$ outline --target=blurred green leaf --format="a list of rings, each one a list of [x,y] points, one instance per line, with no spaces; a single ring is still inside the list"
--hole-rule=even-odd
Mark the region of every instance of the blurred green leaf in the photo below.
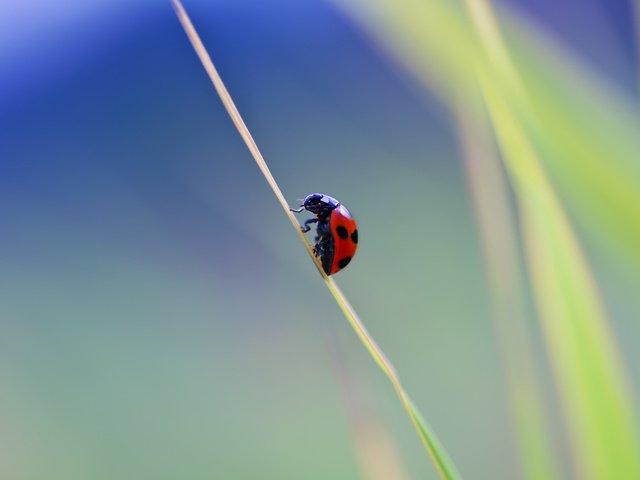
[[[512,59],[529,100],[526,106],[517,112],[536,150],[541,152],[540,159],[555,184],[562,199],[568,201],[578,220],[609,245],[608,252],[622,262],[631,261],[640,268],[640,216],[636,211],[640,201],[640,165],[637,160],[640,149],[640,117],[637,110],[632,108],[637,102],[584,66],[525,22],[511,17],[505,17],[512,22],[506,23]]]
[[[510,17],[509,31],[513,55],[503,42],[488,2],[465,1],[466,10],[457,2],[403,0],[395,2],[343,1],[339,3],[368,29],[427,86],[434,89],[452,110],[460,98],[473,98],[479,82],[518,202],[529,268],[541,322],[563,404],[578,467],[585,478],[640,478],[639,446],[632,395],[627,386],[625,372],[592,275],[559,198],[570,200],[581,221],[606,241],[613,256],[620,247],[639,267],[640,218],[635,210],[640,203],[640,171],[633,160],[639,150],[637,116],[624,107],[623,97],[560,53],[560,46],[541,41],[541,34],[524,34],[523,24]],[[553,185],[544,169],[553,173]],[[559,67],[559,58],[567,67]]]
[[[535,155],[523,131],[504,100],[491,82],[483,81],[485,96],[514,185],[518,199],[529,267],[541,320],[572,438],[576,460],[583,478],[640,478],[639,447],[631,398],[612,334],[608,329],[606,316],[600,304],[599,294],[583,255],[555,194],[539,166]]]
[[[518,72],[518,84],[510,77],[496,77],[502,94],[508,95],[510,106],[518,116],[535,148],[544,154],[540,159],[558,187],[560,198],[569,202],[579,221],[608,246],[608,253],[622,262],[632,261],[640,272],[640,219],[636,206],[640,204],[640,164],[637,160],[640,149],[640,114],[633,107],[638,103],[610,84],[519,16],[503,14],[501,18],[507,35],[509,52],[504,52]],[[483,56],[481,45],[459,2],[434,0],[427,1],[405,0],[394,2],[351,0],[334,0],[338,5],[369,29],[385,50],[450,105],[474,92],[476,88],[475,67]]]
[[[510,190],[486,116],[483,112],[483,100],[478,94],[478,98],[458,104],[456,114],[459,139],[478,229],[484,253],[489,292],[492,301],[494,325],[506,377],[512,416],[515,426],[523,467],[530,479],[549,479],[560,478],[553,452],[549,424],[540,391],[538,373],[535,363],[533,349],[528,336],[526,321],[523,278],[517,238],[518,230],[509,200]],[[467,115],[470,109],[475,111],[475,115]]]

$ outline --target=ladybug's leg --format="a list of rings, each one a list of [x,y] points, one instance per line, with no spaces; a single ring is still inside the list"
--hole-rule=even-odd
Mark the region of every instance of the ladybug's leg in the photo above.
[[[304,225],[302,226],[301,227],[302,232],[305,233],[311,230],[311,228],[309,225],[309,224],[318,222],[318,218],[317,217],[313,217],[305,221]]]
[[[330,234],[330,228],[328,222],[324,221],[320,221],[322,222],[318,223],[317,230],[317,234],[315,238],[316,243],[317,242],[323,237],[328,234]]]
[[[324,245],[322,241],[318,241],[318,237],[316,237],[316,242],[313,248],[313,251],[316,256],[320,258],[325,254],[324,249]]]

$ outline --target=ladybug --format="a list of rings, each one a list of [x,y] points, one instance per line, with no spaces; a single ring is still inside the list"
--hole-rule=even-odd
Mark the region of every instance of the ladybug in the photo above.
[[[311,230],[310,224],[317,222],[314,253],[321,263],[324,271],[327,275],[331,275],[346,267],[352,259],[356,251],[358,242],[358,232],[356,223],[347,208],[334,198],[321,193],[312,193],[305,198],[299,209],[289,209],[297,214],[306,210],[316,215],[307,220],[301,228],[304,233]]]

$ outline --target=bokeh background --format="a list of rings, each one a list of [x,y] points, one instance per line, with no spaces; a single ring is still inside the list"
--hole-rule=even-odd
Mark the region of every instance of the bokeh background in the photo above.
[[[167,2],[60,1],[32,0],[0,4],[0,479],[303,479],[374,478],[366,469],[367,451],[385,445],[378,457],[398,464],[392,478],[437,478],[392,388],[345,322],[229,119]],[[361,240],[357,258],[335,278],[387,355],[465,478],[523,478],[500,346],[496,336],[486,271],[456,123],[440,98],[424,87],[382,43],[339,5],[318,0],[189,1],[184,4],[290,204],[316,190],[340,198],[358,219]],[[632,2],[503,0],[495,7],[526,22],[634,109],[638,103],[638,59]],[[568,213],[599,286],[632,388],[640,383],[638,275],[634,267],[575,213],[579,208],[569,202]],[[576,476],[532,298],[526,294],[522,308],[560,477]]]

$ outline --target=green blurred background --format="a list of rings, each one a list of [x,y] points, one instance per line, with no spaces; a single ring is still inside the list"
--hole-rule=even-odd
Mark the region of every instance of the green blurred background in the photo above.
[[[342,317],[217,98],[168,2],[70,2],[63,5],[37,0],[0,6],[0,310],[0,479],[330,479],[367,477],[358,456],[358,414],[382,427],[407,478],[437,478],[395,394]],[[466,478],[522,478],[522,473],[481,248],[455,121],[441,100],[403,68],[400,61],[338,5],[317,1],[244,1],[187,2],[185,6],[290,204],[315,190],[333,195],[346,204],[358,221],[361,241],[356,259],[335,278],[397,370],[405,385]],[[598,1],[504,1],[496,5],[507,17],[522,20],[566,51],[594,83],[603,84],[636,118],[638,67],[631,3]],[[598,234],[571,191],[563,197],[561,170],[555,178],[604,300],[632,385],[640,380],[638,274],[634,264],[612,239]],[[569,446],[531,295],[524,294],[523,313],[561,478],[574,475]]]

